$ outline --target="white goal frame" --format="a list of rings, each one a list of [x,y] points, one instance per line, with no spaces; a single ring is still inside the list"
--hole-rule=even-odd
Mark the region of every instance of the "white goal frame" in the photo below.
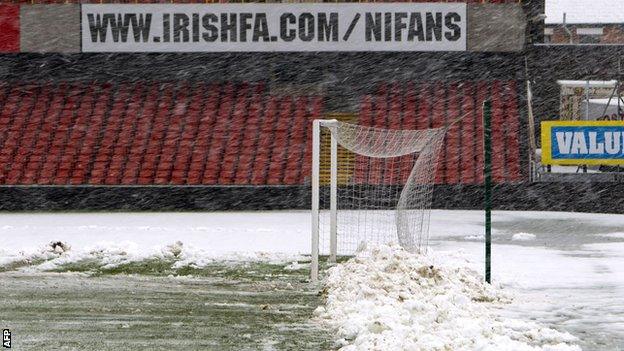
[[[448,126],[444,127],[415,130],[394,130],[360,126],[339,121],[335,119],[321,120],[313,120],[311,194],[311,257],[310,278],[312,282],[318,281],[321,231],[321,189],[320,185],[321,167],[321,128],[328,128],[330,140],[329,213],[326,212],[326,192],[323,196],[324,201],[323,210],[323,233],[329,233],[329,254],[328,263],[335,263],[337,258],[338,232],[338,144],[356,154],[371,158],[395,158],[414,154],[417,158],[412,166],[405,184],[396,200],[395,224],[399,243],[408,249],[420,251],[422,237],[428,237],[429,215],[434,178],[440,148]],[[329,231],[327,231],[325,218],[329,214]],[[420,211],[420,215],[414,215],[414,211]],[[370,140],[379,140],[371,144]],[[373,241],[380,240],[377,236]],[[391,166],[387,169],[397,169]],[[325,234],[322,239],[327,240]],[[386,236],[381,240],[388,240]],[[324,248],[327,243],[322,243]],[[324,162],[324,168],[328,165]]]
[[[337,120],[317,120],[313,120],[312,161],[312,212],[311,231],[312,235],[311,240],[311,281],[315,283],[318,279],[319,269],[319,230],[320,174],[320,146],[321,127],[325,127],[330,129],[337,127]],[[337,254],[337,156],[338,144],[333,132],[329,134],[331,135],[330,158],[330,248],[329,263],[335,263]]]

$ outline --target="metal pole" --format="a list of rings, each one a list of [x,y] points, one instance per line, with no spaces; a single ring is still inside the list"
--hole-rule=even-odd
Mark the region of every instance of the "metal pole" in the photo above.
[[[617,90],[617,83],[616,85],[611,93],[606,105],[605,106],[603,110],[602,117],[608,116],[607,112],[610,105],[610,103],[613,97]]]
[[[621,120],[621,110],[620,106],[621,96],[620,88],[621,76],[621,59],[622,58],[618,57],[618,69],[616,86],[617,92],[618,101],[617,112],[617,120]],[[619,164],[618,167],[619,169]]]
[[[491,101],[484,101],[483,106],[483,120],[484,162],[485,201],[485,279],[487,283],[491,283],[491,215],[492,183],[492,172],[491,155],[492,151],[491,134]]]
[[[574,44],[574,40],[573,35],[569,28],[567,27],[566,14],[564,11],[563,16],[563,27],[569,37],[569,42],[570,44]]]
[[[537,146],[535,136],[535,121],[532,106],[532,90],[531,83],[528,66],[528,59],[525,55],[525,74],[526,78],[527,100],[528,123],[529,133],[529,173],[530,181],[533,182],[537,176],[536,153]]]
[[[337,169],[337,139],[335,138],[333,133],[331,133],[331,153],[330,176],[330,252],[329,263],[336,263],[337,249],[337,178],[338,174]],[[330,127],[333,131],[336,127]]]
[[[616,120],[622,120],[622,118],[620,102],[622,98],[620,88],[621,90],[621,57],[618,57],[618,65],[617,80],[616,85],[618,101],[617,111],[617,115]],[[620,169],[621,169],[620,165],[618,163],[616,170],[617,173],[620,173]]]
[[[320,157],[320,120],[313,120],[312,161],[312,216],[311,231],[312,235],[311,240],[311,267],[310,274],[311,282],[315,283],[318,279],[319,265],[319,179]]]
[[[586,113],[585,120],[589,120],[590,119],[589,114],[590,93],[590,87],[589,80],[587,80],[586,83]]]

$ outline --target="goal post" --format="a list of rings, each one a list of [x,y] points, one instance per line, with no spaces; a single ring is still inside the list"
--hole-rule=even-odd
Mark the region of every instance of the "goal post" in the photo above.
[[[338,121],[334,119],[332,120],[313,120],[312,165],[312,237],[311,241],[312,245],[311,256],[311,280],[315,282],[318,278],[319,256],[319,229],[320,222],[319,218],[320,204],[320,151],[321,127],[331,128],[333,126],[335,127]],[[337,239],[336,241],[337,228],[336,224],[337,218],[337,140],[332,134],[331,138],[330,157],[330,182],[331,186],[330,193],[330,261],[335,262],[337,254]]]
[[[311,188],[312,192],[311,245],[311,281],[317,281],[319,272],[319,254],[327,255],[330,263],[335,263],[338,254],[351,255],[360,247],[369,243],[382,243],[397,242],[410,251],[418,251],[427,244],[429,213],[434,175],[438,156],[446,128],[439,128],[416,130],[388,129],[362,126],[333,119],[313,121]]]

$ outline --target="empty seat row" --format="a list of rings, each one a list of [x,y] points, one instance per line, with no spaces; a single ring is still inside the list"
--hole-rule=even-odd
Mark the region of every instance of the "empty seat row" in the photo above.
[[[158,82],[120,82],[0,83],[0,184],[23,185],[33,184],[72,185],[82,184],[101,185],[299,185],[308,182],[311,171],[312,120],[322,116],[323,99],[318,96],[279,96],[270,94],[265,83]],[[515,182],[523,179],[520,163],[520,128],[516,81],[495,81],[491,82],[470,82],[382,83],[372,93],[362,97],[358,120],[359,124],[394,129],[418,129],[449,126],[438,161],[435,182],[439,184],[477,184],[483,181],[483,163],[481,107],[484,100],[491,99],[493,108],[493,174],[495,182]],[[376,159],[371,162],[363,157],[355,157],[354,180],[361,183],[380,184],[404,184],[415,161],[407,156],[391,160]]]
[[[267,93],[264,83],[143,82],[98,83],[92,82],[32,84],[0,84],[0,184],[42,184],[63,185],[80,184],[103,185],[229,185],[302,184],[309,173],[301,169],[310,161],[309,148],[311,120],[320,117],[322,100],[318,97],[288,96],[274,96]]]
[[[487,81],[454,83],[440,82],[396,84],[388,83],[380,84],[375,93],[362,98],[359,122],[364,125],[393,129],[418,129],[442,127],[448,128],[437,166],[435,177],[435,184],[468,184],[483,183],[483,146],[482,105],[485,100],[492,100],[492,118],[493,158],[493,181],[498,182],[516,182],[523,179],[520,163],[520,123],[518,107],[518,93],[515,81]],[[371,183],[399,184],[403,182],[409,174],[413,162],[392,160],[393,165],[377,160],[386,163],[383,167],[370,167],[371,171],[379,174],[355,174],[358,179]],[[362,158],[357,158],[362,162],[369,162]],[[396,173],[402,174],[397,180]],[[400,173],[395,167],[401,167]]]

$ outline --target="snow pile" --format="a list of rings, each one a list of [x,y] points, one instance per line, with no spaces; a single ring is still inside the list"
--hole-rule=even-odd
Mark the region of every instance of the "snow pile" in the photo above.
[[[464,240],[471,241],[483,241],[485,238],[485,236],[481,234],[479,235],[469,235],[464,237]]]
[[[531,241],[536,239],[536,235],[535,234],[527,233],[517,233],[512,236],[512,241]]]
[[[501,318],[494,311],[510,301],[510,297],[499,289],[482,282],[482,277],[456,260],[445,266],[439,266],[434,263],[442,256],[423,257],[409,253],[396,246],[380,246],[361,252],[349,261],[331,268],[325,281],[326,305],[316,309],[315,314],[322,322],[327,323],[337,331],[337,342],[343,351],[362,350],[444,350],[539,351],[572,351],[581,349],[574,344],[577,340],[574,336],[541,326],[533,322]]]
[[[292,262],[291,266],[310,259],[296,254],[257,252],[214,252],[178,241],[168,244],[147,246],[131,241],[101,241],[80,247],[60,241],[53,241],[43,246],[25,249],[15,252],[4,250],[0,251],[0,271],[14,270],[31,271],[63,271],[67,270],[94,271],[109,270],[129,264],[138,263],[145,265],[166,266],[175,271],[185,268],[201,269],[216,262],[221,263],[236,263],[255,262],[271,264],[284,264]],[[291,269],[301,269],[301,267],[294,267]]]
[[[178,241],[162,247],[155,246],[150,248],[144,248],[136,243],[129,241],[123,241],[119,242],[99,242],[93,245],[78,249],[73,249],[62,253],[54,259],[47,261],[31,268],[37,270],[44,271],[57,270],[67,266],[78,267],[82,265],[104,270],[118,267],[125,264],[150,260],[174,260],[179,257],[182,251],[182,243]]]
[[[0,271],[9,270],[12,268],[31,265],[35,265],[50,260],[54,260],[70,250],[72,246],[60,241],[53,241],[42,247],[28,250],[22,250],[18,252],[12,252],[8,250],[0,250]]]

